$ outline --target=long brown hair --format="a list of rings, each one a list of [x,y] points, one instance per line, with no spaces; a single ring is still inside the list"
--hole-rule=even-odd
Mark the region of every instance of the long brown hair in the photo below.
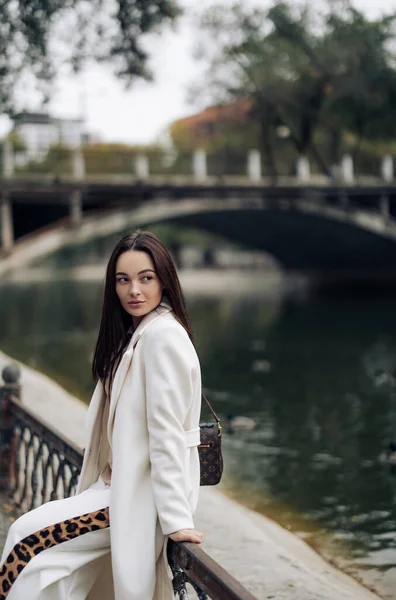
[[[146,252],[152,259],[156,273],[164,288],[164,292],[169,300],[175,317],[185,329],[193,343],[193,335],[182,290],[174,263],[170,254],[160,240],[153,233],[146,231],[138,231],[134,233],[126,235],[118,242],[111,255],[107,266],[101,322],[92,365],[92,372],[94,379],[109,383],[110,389],[115,371],[129,340],[127,332],[132,323],[131,316],[123,309],[116,292],[116,264],[120,255],[131,250]]]

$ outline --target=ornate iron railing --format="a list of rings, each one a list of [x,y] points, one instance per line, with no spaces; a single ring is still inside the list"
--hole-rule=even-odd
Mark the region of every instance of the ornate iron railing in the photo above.
[[[17,513],[22,513],[50,500],[65,498],[74,493],[82,465],[83,455],[82,449],[49,424],[42,420],[20,400],[19,369],[16,365],[10,365],[3,370],[4,385],[0,387],[0,488],[8,491],[12,503]],[[188,585],[192,586],[199,600],[258,600],[224,569],[195,544],[185,543],[175,543],[170,540],[168,546],[168,560],[172,570],[174,593],[181,600],[187,600],[188,596],[187,589]]]

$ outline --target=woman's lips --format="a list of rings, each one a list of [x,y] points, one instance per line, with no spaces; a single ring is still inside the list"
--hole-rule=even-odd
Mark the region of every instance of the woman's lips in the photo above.
[[[141,301],[131,301],[127,303],[129,304],[128,305],[135,307],[142,305],[145,302]]]

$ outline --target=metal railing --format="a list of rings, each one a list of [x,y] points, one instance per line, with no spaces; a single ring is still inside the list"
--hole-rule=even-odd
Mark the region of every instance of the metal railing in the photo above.
[[[41,419],[20,400],[20,372],[17,365],[8,365],[2,372],[4,383],[0,388],[0,488],[7,491],[17,514],[24,512],[51,500],[65,498],[74,494],[83,460],[83,450],[50,424]],[[175,543],[170,540],[168,546],[168,559],[173,575],[173,586],[175,595],[181,600],[186,600],[188,596],[186,584],[190,584],[200,600],[258,600],[249,592],[231,575],[195,544],[185,543]]]

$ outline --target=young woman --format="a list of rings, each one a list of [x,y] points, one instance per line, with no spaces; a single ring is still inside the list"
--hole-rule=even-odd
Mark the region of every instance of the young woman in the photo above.
[[[50,502],[22,516],[11,526],[3,553],[0,575],[0,600],[171,600],[173,596],[170,571],[166,557],[166,542],[168,537],[176,541],[201,542],[202,536],[194,527],[193,515],[198,499],[200,472],[197,446],[200,442],[199,423],[201,400],[201,384],[199,363],[192,341],[192,334],[180,285],[172,258],[160,241],[150,232],[140,232],[125,236],[117,245],[110,258],[107,269],[102,317],[93,363],[93,373],[98,382],[88,410],[84,460],[76,497]]]

